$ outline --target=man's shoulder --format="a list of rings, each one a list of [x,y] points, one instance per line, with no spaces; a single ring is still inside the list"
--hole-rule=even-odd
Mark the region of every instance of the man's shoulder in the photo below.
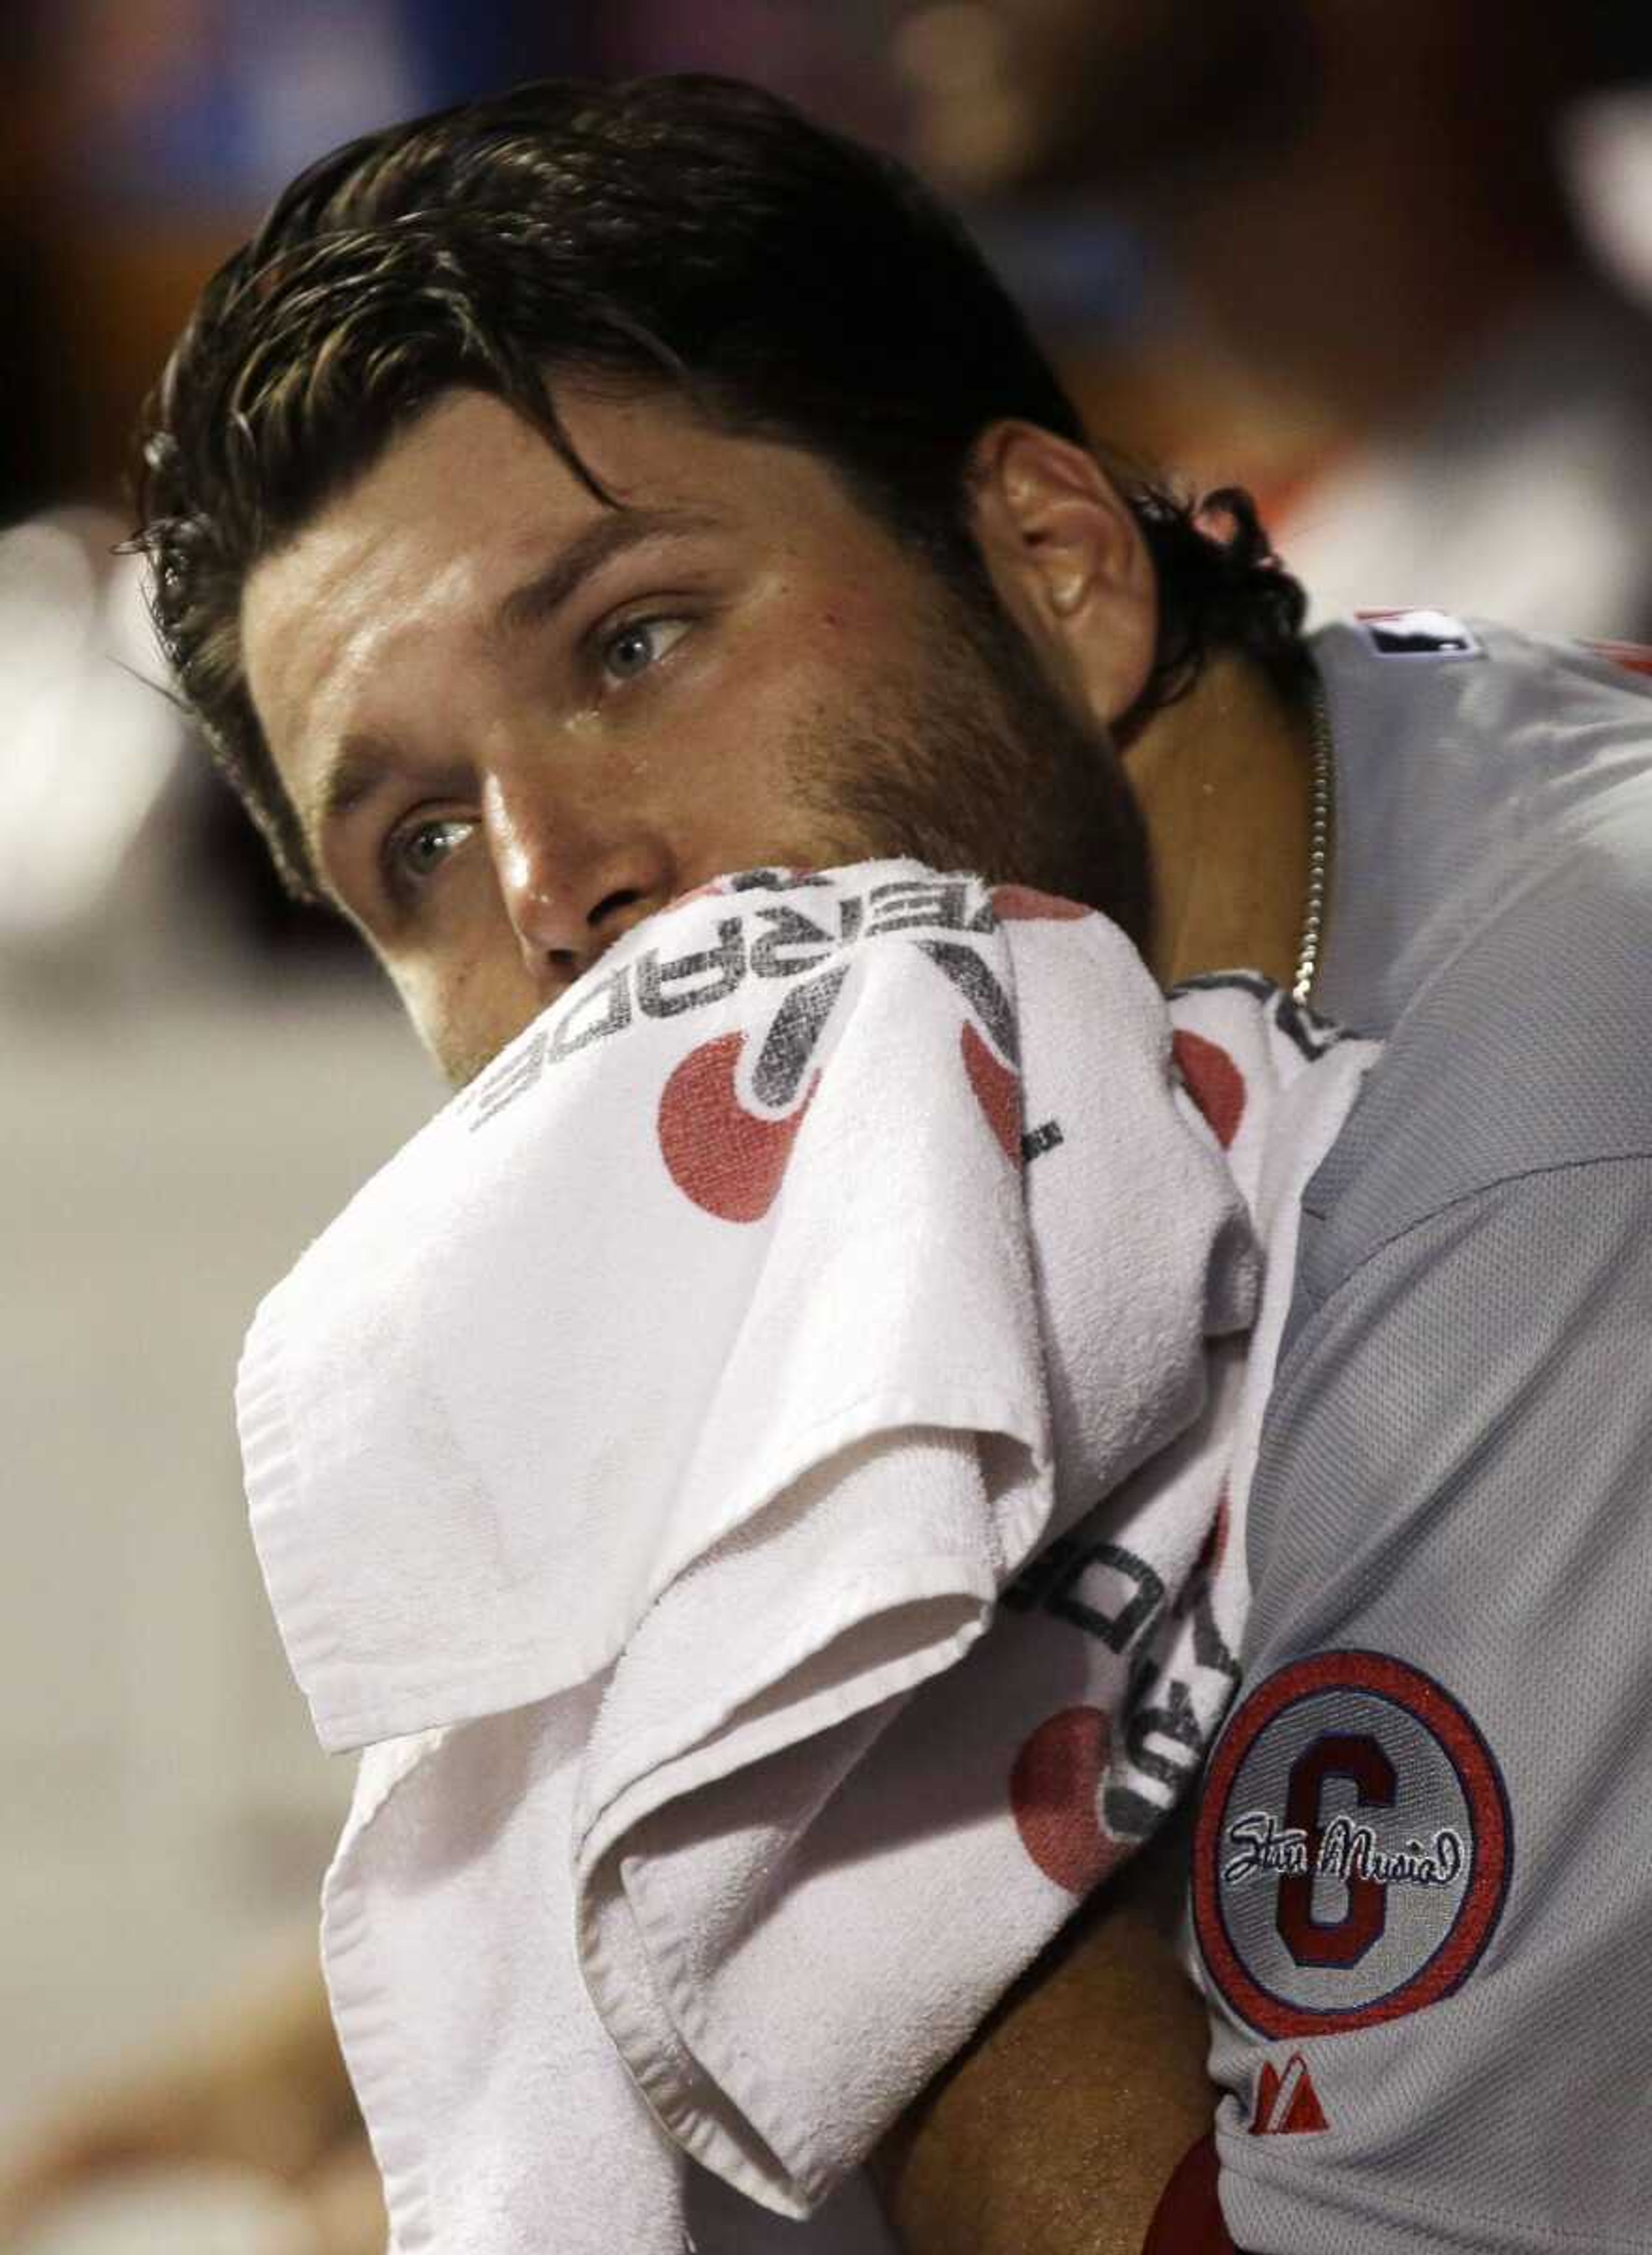
[[[1578,805],[1530,850],[1398,1012],[1353,1115],[1304,1198],[1314,1242],[1311,1288],[1320,1297],[1384,1244],[1449,1206],[1521,1177],[1652,1153],[1652,1049],[1645,1040],[1652,947],[1652,761],[1633,765]]]
[[[1334,848],[1330,922],[1318,999],[1328,1014],[1363,1032],[1388,1036],[1424,991],[1537,872],[1575,850],[1610,801],[1637,797],[1652,767],[1652,678],[1628,662],[1639,654],[1536,637],[1474,619],[1417,611],[1363,614],[1322,629],[1310,643],[1325,685],[1335,748]]]

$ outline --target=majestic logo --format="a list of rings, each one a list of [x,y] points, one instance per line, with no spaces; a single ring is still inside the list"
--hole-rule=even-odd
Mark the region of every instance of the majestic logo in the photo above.
[[[1311,2133],[1326,2131],[1330,2126],[1302,2053],[1293,2051],[1282,2071],[1269,2062],[1262,2062],[1248,2134],[1255,2136]]]
[[[1331,2034],[1394,2019],[1446,1996],[1466,1978],[1496,1928],[1513,1858],[1510,1815],[1500,1775],[1486,1743],[1463,1708],[1426,1675],[1384,1654],[1358,1651],[1325,1654],[1290,1664],[1263,1682],[1240,1707],[1212,1759],[1202,1798],[1195,1848],[1194,1917],[1200,1950],[1213,1982],[1237,2015],[1269,2037]]]

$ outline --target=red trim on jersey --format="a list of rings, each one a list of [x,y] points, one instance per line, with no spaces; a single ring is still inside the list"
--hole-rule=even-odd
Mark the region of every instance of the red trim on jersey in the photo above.
[[[1169,2181],[1151,2220],[1140,2255],[1239,2255],[1222,2216],[1217,2193],[1219,2166],[1213,2133],[1206,2132],[1184,2156]]]
[[[1609,640],[1589,640],[1581,644],[1584,648],[1628,671],[1645,676],[1652,676],[1652,648],[1635,643]]]

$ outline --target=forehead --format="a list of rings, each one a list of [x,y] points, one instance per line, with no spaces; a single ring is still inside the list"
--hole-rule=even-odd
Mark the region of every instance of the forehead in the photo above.
[[[355,481],[250,573],[241,603],[241,640],[250,688],[265,726],[302,706],[345,658],[367,664],[396,638],[453,622],[511,586],[560,538],[571,538],[606,510],[544,437],[496,397],[460,391],[439,400]],[[627,400],[571,399],[561,404],[565,426],[580,458],[621,504],[687,504],[720,485],[736,510],[741,481],[709,466],[736,444],[708,431],[674,397]]]
[[[462,390],[442,397],[247,579],[240,609],[241,657],[247,684],[274,762],[295,803],[306,804],[313,771],[345,737],[373,730],[386,684],[404,708],[436,684],[443,698],[476,658],[491,662],[498,605],[573,542],[615,515],[536,429],[493,396]],[[718,430],[668,389],[618,397],[567,387],[557,398],[564,429],[580,460],[621,509],[704,519],[728,533],[727,551],[777,583],[821,573],[865,596],[909,570],[896,544],[819,457],[796,446]]]

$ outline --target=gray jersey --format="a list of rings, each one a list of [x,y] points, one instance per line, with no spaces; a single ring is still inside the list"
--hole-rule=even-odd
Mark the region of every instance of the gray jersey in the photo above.
[[[1578,649],[1415,617],[1331,628],[1315,638],[1336,734],[1340,838],[1320,1006],[1388,1045],[1304,1202],[1297,1280],[1253,1493],[1248,1545],[1254,1597],[1240,1690],[1206,1775],[1193,1866],[1194,1934],[1213,2016],[1222,2205],[1236,2243],[1264,2255],[1422,2255],[1422,2250],[1652,2250],[1652,685]]]

